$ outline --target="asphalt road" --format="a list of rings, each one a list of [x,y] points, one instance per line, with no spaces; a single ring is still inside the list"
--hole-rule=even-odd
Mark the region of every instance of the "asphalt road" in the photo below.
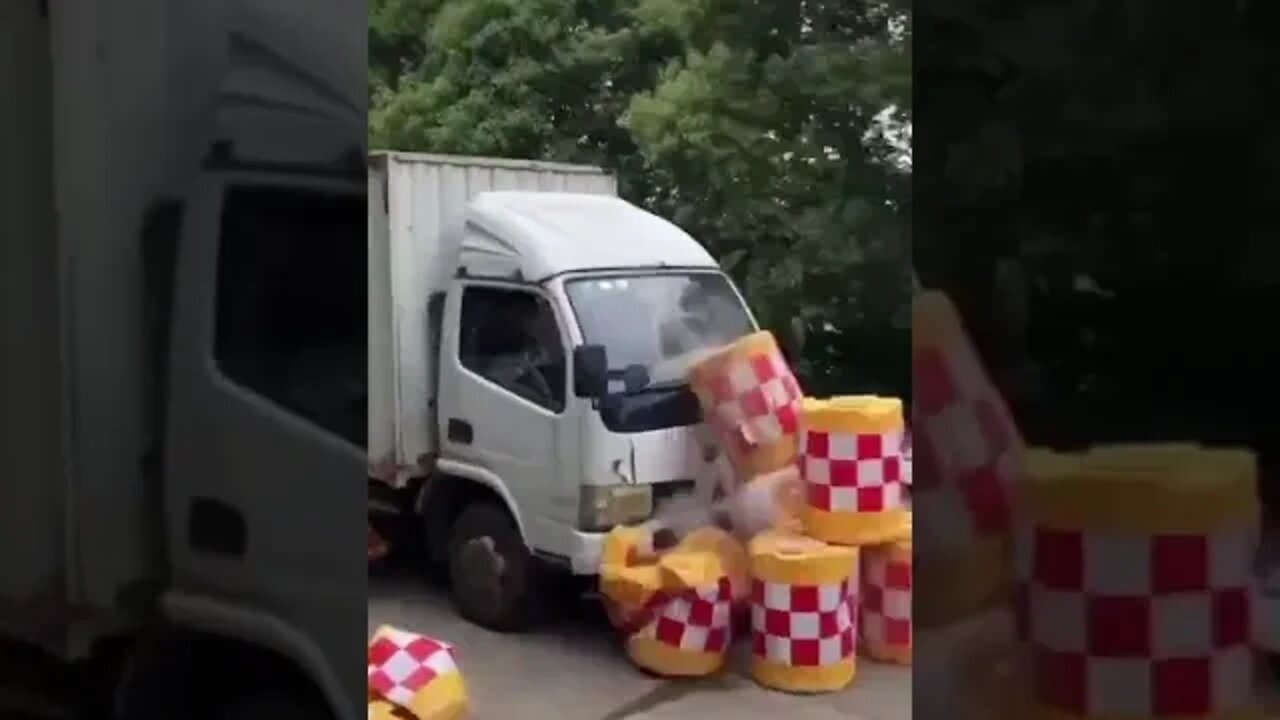
[[[646,675],[630,665],[602,614],[590,603],[567,609],[560,618],[535,631],[518,635],[496,635],[457,618],[442,587],[432,586],[417,578],[384,577],[371,580],[368,620],[370,633],[380,624],[391,624],[453,643],[473,701],[474,720],[502,720],[520,715],[568,720],[669,720],[703,717],[723,717],[729,708],[735,720],[775,720],[783,716],[789,720],[907,720],[912,716],[910,669],[878,665],[862,659],[854,686],[838,694],[804,697],[765,691],[754,684],[746,674],[746,658],[741,656],[723,676],[705,681],[663,681]]]

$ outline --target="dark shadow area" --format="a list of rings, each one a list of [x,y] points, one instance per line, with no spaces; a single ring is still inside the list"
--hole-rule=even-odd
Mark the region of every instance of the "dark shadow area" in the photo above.
[[[921,628],[916,661],[980,657],[979,645],[1004,646],[1007,663],[1026,672],[991,681],[1012,695],[1027,691],[1033,703],[1073,714],[1227,713],[1252,700],[1250,646],[1271,609],[1247,600],[1260,514],[1272,515],[1280,494],[1276,468],[1280,426],[1272,416],[1278,396],[1274,335],[1280,327],[1280,270],[1273,196],[1280,170],[1280,148],[1267,119],[1276,84],[1275,8],[1249,1],[1230,3],[988,3],[981,6],[917,8],[914,259],[922,284],[946,294],[1028,447],[1075,452],[1103,444],[1188,442],[1253,451],[1258,466],[1256,490],[1229,511],[1220,499],[1186,511],[1179,492],[1217,498],[1204,488],[1230,485],[1229,471],[1188,470],[1175,459],[1147,460],[1154,478],[1143,492],[1100,489],[1087,498],[1084,483],[1065,489],[1052,500],[1023,474],[1044,476],[1045,466],[1029,460],[1010,474],[1012,510],[987,537],[1004,539],[1002,549],[959,556],[963,574],[979,574],[1028,554],[1022,573],[983,606],[1009,609],[1010,597],[1024,609],[1023,646],[981,628],[945,635],[946,623]],[[1096,549],[1082,550],[1085,579],[1054,585],[1043,568],[1073,562],[1070,549],[1045,543],[1050,529],[1089,543],[1216,542],[1238,530],[1249,537],[1228,555],[1240,573],[1227,583],[1220,565],[1182,553],[1169,562],[1191,577],[1207,571],[1213,580],[1172,590],[1160,587],[1157,549],[1111,558],[1112,572],[1132,578],[1129,588],[1102,578]],[[937,530],[936,546],[968,547],[974,535],[948,523],[961,501],[918,504],[916,527]],[[1173,603],[1214,603],[1219,614],[1193,611],[1177,624],[1183,637],[1203,637],[1170,647],[1158,608]],[[955,589],[947,573],[926,571],[920,546],[917,603]],[[932,439],[943,456],[964,442],[955,426]],[[1098,606],[1114,599],[1137,609],[1123,623]],[[917,464],[918,483],[948,482],[945,471]],[[1200,477],[1181,491],[1173,475],[1186,472]],[[1007,543],[1016,526],[1028,527],[1030,539]],[[930,383],[917,363],[914,393]],[[916,356],[932,341],[916,332]],[[1227,597],[1239,598],[1237,611],[1222,610]],[[1249,630],[1225,631],[1223,617]],[[934,703],[920,705],[924,714],[942,712]],[[938,685],[917,683],[922,698]],[[1120,637],[1136,626],[1137,639]]]
[[[25,0],[0,5],[0,393],[0,718],[251,720],[364,716],[366,559],[358,553],[366,528],[367,281],[365,240],[366,9],[346,3],[157,1],[102,5]]]

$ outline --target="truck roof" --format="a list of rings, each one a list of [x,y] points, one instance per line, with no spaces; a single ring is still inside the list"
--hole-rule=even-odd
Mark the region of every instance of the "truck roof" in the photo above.
[[[509,276],[517,272],[527,281],[540,281],[563,273],[580,271],[674,267],[719,268],[715,260],[694,238],[670,222],[616,197],[593,194],[499,191],[478,194],[467,210],[468,230],[463,239],[462,264],[471,274]]]

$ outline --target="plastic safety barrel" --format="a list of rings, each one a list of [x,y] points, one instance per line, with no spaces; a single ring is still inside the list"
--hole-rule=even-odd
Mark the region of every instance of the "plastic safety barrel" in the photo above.
[[[928,591],[916,595],[916,620],[921,626],[940,625],[956,621],[1007,600],[1012,586],[1012,520],[1021,465],[1022,440],[1006,404],[985,371],[950,300],[941,293],[926,290],[915,297],[913,307],[912,507],[931,521],[915,530],[916,578]]]
[[[383,625],[375,633],[368,649],[368,686],[371,697],[369,712],[372,718],[381,713],[389,717],[396,717],[395,708],[405,711],[418,720],[458,720],[467,716],[468,698],[465,685],[456,665],[451,646],[428,637]]]
[[[802,403],[800,457],[801,475],[807,487],[808,501],[805,511],[805,534],[825,542],[849,545],[867,545],[888,542],[910,536],[910,512],[907,507],[903,451],[904,427],[902,404],[899,399],[868,396],[849,396],[829,399],[806,398]]]
[[[1072,718],[1260,718],[1254,687],[1254,659],[1250,633],[1252,566],[1257,538],[1256,461],[1249,452],[1181,446],[1117,446],[1068,455],[1036,451],[1027,453],[1026,523],[1017,540],[1018,627],[1033,656],[1035,717]]]
[[[721,670],[732,638],[735,602],[745,594],[747,565],[744,548],[718,527],[694,530],[672,550],[647,557],[641,550],[652,542],[643,539],[643,529],[618,528],[606,540],[606,558],[600,569],[601,588],[612,621],[625,636],[628,656],[638,666],[653,673],[670,677],[704,676]]]
[[[784,358],[772,334],[764,331],[746,336],[701,360],[689,370],[689,382],[700,403],[705,421],[717,436],[725,453],[740,477],[750,477],[780,469],[794,462],[797,454],[798,419],[802,394],[798,382]]]
[[[851,684],[856,674],[858,552],[857,548],[827,545],[812,539],[767,532],[755,537],[749,547],[753,580],[751,610],[753,656],[752,675],[759,684],[772,689],[801,693],[833,692]]]
[[[913,632],[912,621],[912,546],[909,540],[864,548],[862,552],[861,596],[859,604],[862,646],[865,654],[874,660],[911,665]]]

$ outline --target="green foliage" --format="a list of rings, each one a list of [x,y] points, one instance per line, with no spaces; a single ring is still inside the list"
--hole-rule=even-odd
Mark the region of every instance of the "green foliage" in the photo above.
[[[370,0],[371,146],[407,150],[530,158],[599,164],[617,173],[623,196],[683,226],[707,245],[739,283],[763,325],[802,343],[801,369],[814,393],[882,390],[909,394],[907,313],[910,285],[910,170],[890,132],[910,119],[910,13],[892,2],[813,0],[802,3],[764,3],[741,0]]]

